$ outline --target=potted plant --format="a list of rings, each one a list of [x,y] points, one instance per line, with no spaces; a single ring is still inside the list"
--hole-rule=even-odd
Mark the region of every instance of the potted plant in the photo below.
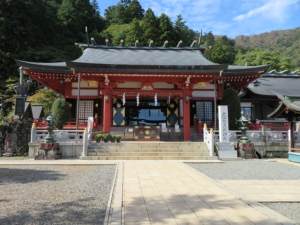
[[[100,142],[101,140],[102,138],[103,140],[103,135],[102,134],[98,134],[94,137],[96,138],[96,142]]]
[[[112,135],[111,136],[110,140],[111,138],[111,142],[115,142],[116,136]]]
[[[105,141],[107,144],[108,140],[109,138],[110,140],[111,136],[110,134],[103,134],[104,143]]]
[[[117,142],[120,143],[122,137],[120,136],[122,135],[116,135]]]

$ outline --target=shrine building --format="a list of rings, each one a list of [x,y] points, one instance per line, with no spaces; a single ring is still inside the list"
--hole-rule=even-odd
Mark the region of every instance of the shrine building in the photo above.
[[[22,71],[37,81],[64,96],[71,108],[73,121],[77,121],[77,125],[86,127],[88,117],[98,117],[98,125],[105,132],[110,133],[111,127],[118,126],[136,126],[141,125],[158,126],[165,122],[169,128],[179,124],[183,132],[183,141],[190,141],[190,128],[193,123],[194,115],[203,122],[212,127],[217,118],[216,111],[217,105],[223,94],[223,90],[229,86],[237,90],[261,77],[269,69],[269,65],[255,66],[236,66],[213,63],[204,57],[204,52],[210,49],[210,47],[194,47],[195,42],[189,47],[181,47],[182,42],[178,43],[177,47],[168,47],[166,41],[163,47],[154,47],[151,41],[149,47],[141,47],[137,41],[135,46],[127,47],[122,40],[119,46],[111,46],[107,39],[105,45],[97,45],[93,40],[91,44],[75,44],[83,50],[82,56],[71,62],[39,63],[16,60],[17,65],[22,67]]]

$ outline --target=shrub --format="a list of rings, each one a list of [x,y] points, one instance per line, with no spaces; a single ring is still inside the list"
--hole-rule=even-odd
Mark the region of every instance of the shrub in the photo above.
[[[111,135],[111,139],[115,139],[117,137],[115,135]]]
[[[116,139],[121,139],[122,138],[121,135],[116,135]]]
[[[60,97],[55,100],[52,106],[52,115],[55,119],[55,125],[57,129],[63,129],[63,125],[65,125],[67,121],[69,121],[71,118],[71,111],[69,106],[69,102],[68,104],[63,97]]]
[[[103,134],[103,138],[106,139],[110,139],[111,137],[111,135],[109,134]]]
[[[98,134],[94,137],[97,139],[103,139],[103,135],[102,134]]]
[[[228,107],[228,113],[229,129],[232,130],[238,130],[239,128],[238,124],[235,121],[241,117],[241,111],[240,102],[237,91],[236,90],[232,88],[229,88],[224,91],[221,102],[221,105],[227,105]]]

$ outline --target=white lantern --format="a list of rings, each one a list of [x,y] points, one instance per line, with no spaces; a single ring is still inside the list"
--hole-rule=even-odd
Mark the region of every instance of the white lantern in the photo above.
[[[136,98],[137,100],[137,106],[139,106],[139,93],[138,93]]]
[[[156,107],[157,105],[157,92],[154,97],[155,105]]]

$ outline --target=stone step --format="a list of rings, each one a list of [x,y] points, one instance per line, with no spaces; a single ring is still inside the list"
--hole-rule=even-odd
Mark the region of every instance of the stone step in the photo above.
[[[89,145],[94,146],[131,146],[129,147],[138,146],[142,147],[157,146],[165,146],[163,147],[172,146],[184,146],[188,147],[193,146],[203,146],[207,145],[203,142],[138,142],[132,141],[134,142],[123,142],[119,143],[115,142],[116,143],[107,142],[109,143],[99,142],[93,142]]]
[[[88,152],[88,156],[209,156],[209,152],[205,153],[191,152],[171,152],[173,153],[165,152],[128,152],[121,153],[113,152],[115,153],[108,152],[110,153],[105,152],[101,153],[102,152]]]
[[[199,153],[204,152],[208,152],[210,151],[206,148],[196,149],[163,149],[165,148],[157,149],[150,149],[152,148],[146,149],[126,149],[128,148],[124,149],[120,148],[121,149],[111,148],[89,148],[88,151],[91,152],[112,152],[110,153],[117,152],[199,152]]]
[[[218,160],[218,157],[216,156],[81,156],[80,159],[85,160]]]

